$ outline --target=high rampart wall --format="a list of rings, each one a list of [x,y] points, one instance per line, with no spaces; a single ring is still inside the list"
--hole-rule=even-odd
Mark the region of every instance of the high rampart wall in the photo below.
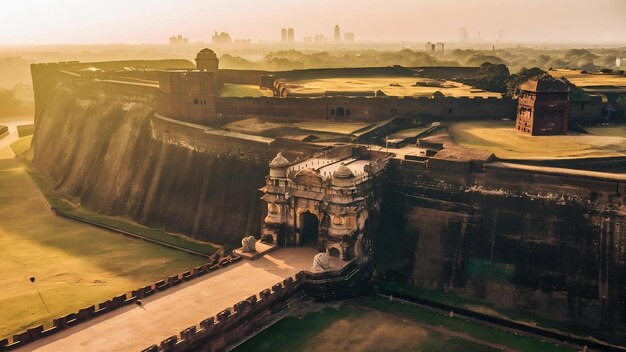
[[[390,274],[393,279],[424,288],[439,290],[492,304],[499,308],[532,312],[546,319],[563,321],[573,325],[612,333],[621,332],[626,324],[626,267],[624,245],[626,241],[626,177],[549,168],[487,163],[482,171],[466,163],[430,159],[426,162],[394,160],[388,172],[389,185],[382,202],[380,239],[376,243],[378,271]]]

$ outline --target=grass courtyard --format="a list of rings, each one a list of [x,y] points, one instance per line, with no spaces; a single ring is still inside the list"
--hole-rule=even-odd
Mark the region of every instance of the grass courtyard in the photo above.
[[[261,89],[256,85],[234,84],[224,84],[220,92],[220,96],[225,97],[260,97],[265,96],[269,97],[273,96],[273,91],[266,89]]]
[[[498,157],[504,159],[518,159],[535,160],[626,156],[626,124],[593,127],[588,129],[589,134],[583,134],[571,133],[566,136],[530,136],[518,133],[514,126],[516,121],[467,121],[449,123],[447,129],[453,141],[464,147],[492,152]]]
[[[526,336],[518,335],[494,328],[457,318],[453,318],[425,309],[409,306],[379,298],[375,298],[368,301],[362,300],[354,304],[344,304],[338,307],[327,307],[320,310],[287,317],[278,322],[238,347],[234,351],[427,351],[496,351],[500,350],[537,351],[573,351],[568,348]]]
[[[0,336],[5,337],[43,323],[48,325],[53,318],[74,312],[81,308],[104,301],[112,297],[204,263],[205,259],[144,241],[133,239],[78,222],[63,218],[52,213],[46,204],[44,198],[22,164],[14,158],[11,152],[5,148],[0,153],[0,245],[4,253],[0,261],[0,285],[3,289],[0,293]],[[28,145],[22,140],[13,146],[19,152]],[[50,311],[49,315],[39,297],[38,288]],[[30,275],[36,278],[35,285],[29,281]]]

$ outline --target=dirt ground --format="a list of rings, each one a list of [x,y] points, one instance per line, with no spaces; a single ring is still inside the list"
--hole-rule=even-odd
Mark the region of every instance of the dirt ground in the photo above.
[[[505,159],[557,159],[595,157],[605,157],[626,156],[626,135],[620,134],[624,127],[620,125],[593,128],[589,129],[590,134],[581,134],[571,133],[566,136],[528,136],[517,132],[514,127],[514,121],[469,121],[463,122],[450,123],[447,129],[454,142],[464,147],[493,152],[497,157]]]
[[[290,86],[288,89],[290,93],[312,95],[323,95],[327,91],[354,91],[373,92],[381,89],[387,96],[417,96],[430,97],[434,92],[439,91],[446,96],[457,97],[461,96],[478,97],[500,97],[500,93],[488,92],[468,86],[458,82],[449,81],[441,82],[427,78],[399,76],[390,76],[386,77],[347,77],[325,78],[305,80],[296,80],[288,82]]]

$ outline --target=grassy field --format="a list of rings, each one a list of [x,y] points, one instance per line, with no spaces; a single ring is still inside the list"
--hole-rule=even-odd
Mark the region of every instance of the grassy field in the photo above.
[[[201,241],[197,241],[183,235],[169,233],[160,229],[153,228],[142,225],[126,218],[94,213],[84,209],[57,195],[51,187],[48,181],[38,173],[33,171],[26,165],[24,165],[26,171],[50,205],[56,210],[62,213],[81,218],[85,220],[142,236],[172,245],[182,247],[197,252],[208,255],[215,253],[221,247],[211,243]],[[22,155],[29,150],[32,136],[22,138],[10,145],[17,156]]]
[[[538,326],[543,328],[581,336],[592,336],[596,338],[610,343],[619,344],[623,341],[624,337],[623,333],[616,334],[602,330],[597,330],[586,327],[578,326],[558,321],[545,318],[524,310],[500,308],[495,306],[491,303],[486,301],[462,297],[454,294],[448,294],[438,290],[435,290],[381,280],[377,282],[378,287],[388,292],[396,292],[418,298],[422,298],[452,306],[460,307],[480,313],[521,323],[533,326]],[[472,264],[469,268],[465,268],[469,275],[477,276],[476,274],[484,276],[490,275],[492,279],[502,281],[508,281],[511,274],[509,268],[500,266],[492,268],[488,270],[484,268],[475,268],[476,264]]]
[[[626,86],[626,75],[586,74],[581,73],[581,70],[561,69],[557,69],[549,72],[550,74],[556,78],[564,77],[577,86],[583,88],[587,87],[610,86],[625,88]]]
[[[514,127],[515,121],[468,121],[448,124],[448,131],[454,142],[464,147],[492,152],[498,157],[504,159],[558,159],[596,157],[605,157],[626,156],[626,134],[622,134],[626,129],[624,125],[603,126],[589,129],[590,134],[577,134],[571,133],[566,136],[529,136],[518,133]]]
[[[0,159],[0,245],[4,253],[0,261],[0,285],[3,289],[0,294],[0,336],[8,336],[32,326],[51,322],[52,318],[73,312],[81,308],[104,301],[115,295],[131,290],[204,263],[205,259],[144,241],[134,239],[54,215],[47,206],[43,197],[27,173],[24,166],[7,153],[0,153],[4,158]],[[49,309],[50,315],[38,296],[38,288]],[[15,145],[18,151],[24,147],[25,142]],[[36,277],[36,283],[32,284],[29,280],[30,275]]]
[[[448,81],[442,82],[427,78],[400,76],[376,77],[364,77],[344,77],[289,81],[289,92],[294,94],[317,95],[323,95],[327,91],[344,91],[373,92],[381,89],[387,96],[415,96],[430,97],[434,92],[439,91],[446,96],[457,97],[461,96],[480,97],[500,97],[499,93],[488,92],[468,86],[458,82]]]
[[[260,89],[259,86],[254,85],[232,84],[224,84],[220,92],[220,96],[225,97],[259,97],[266,96],[270,97],[273,96],[273,92],[269,90],[265,89]]]
[[[238,347],[235,351],[384,351],[494,351],[501,347],[517,349],[523,351],[572,351],[566,348],[528,337],[516,335],[493,328],[442,315],[428,310],[407,306],[379,298],[367,301],[360,301],[356,304],[342,305],[339,309],[327,308],[298,317],[292,316],[285,318]]]

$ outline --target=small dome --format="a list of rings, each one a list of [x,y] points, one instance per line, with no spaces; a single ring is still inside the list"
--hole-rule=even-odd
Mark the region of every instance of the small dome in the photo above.
[[[205,48],[198,52],[196,59],[217,59],[217,57],[214,51],[210,49],[206,48]]]
[[[432,95],[433,98],[443,98],[446,96],[440,91],[435,91]]]
[[[342,163],[333,174],[334,177],[339,178],[351,178],[355,176],[353,172],[346,165]]]
[[[269,166],[272,168],[281,168],[286,167],[290,165],[290,162],[279,152],[274,159],[270,162]]]

